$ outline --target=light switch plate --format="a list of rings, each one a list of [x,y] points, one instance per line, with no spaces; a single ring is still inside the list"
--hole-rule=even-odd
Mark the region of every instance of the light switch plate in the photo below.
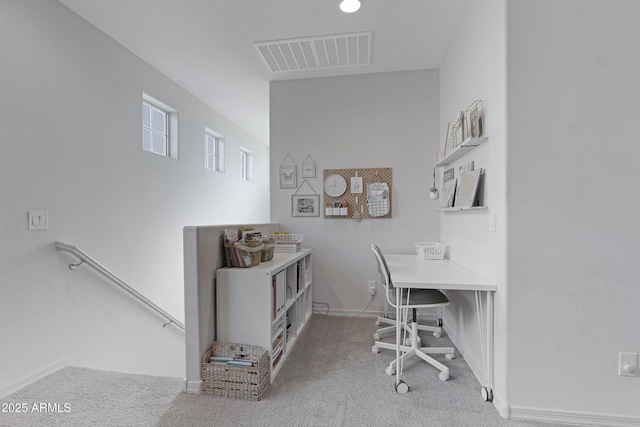
[[[28,211],[28,226],[29,230],[48,230],[48,211]]]
[[[496,232],[497,230],[497,214],[495,210],[492,210],[490,214],[490,231],[492,232]]]

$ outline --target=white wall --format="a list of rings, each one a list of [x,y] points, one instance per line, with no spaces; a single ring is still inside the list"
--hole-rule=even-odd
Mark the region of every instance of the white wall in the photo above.
[[[184,376],[184,335],[172,327],[162,328],[163,319],[142,307],[85,266],[71,273],[66,266],[74,257],[55,251],[53,241],[60,240],[79,246],[147,297],[179,319],[184,319],[182,232],[184,225],[265,222],[269,219],[268,149],[56,1],[0,1],[0,130],[0,271],[3,293],[0,303],[1,342],[0,393],[12,389],[44,366],[65,364],[161,375]],[[141,103],[143,91],[179,110],[180,159],[176,161],[141,150]],[[226,137],[227,172],[223,175],[204,170],[203,142],[205,125]],[[241,146],[253,151],[255,158],[255,183],[240,181],[239,152]],[[27,210],[49,211],[49,231],[27,231]]]
[[[521,1],[508,2],[508,95],[509,117],[508,135],[509,265],[509,397],[513,416],[538,415],[541,410],[557,411],[558,418],[580,414],[609,417],[607,424],[626,420],[627,425],[640,424],[640,377],[618,377],[618,351],[640,353],[639,303],[640,299],[640,238],[636,187],[640,182],[637,163],[640,156],[637,127],[640,57],[637,29],[640,3],[634,0],[605,0]]]
[[[367,287],[368,280],[380,280],[369,243],[376,242],[384,251],[414,253],[414,241],[437,240],[439,222],[426,193],[432,182],[432,167],[437,149],[439,117],[438,106],[438,70],[420,71],[272,82],[271,89],[271,169],[276,172],[288,152],[300,168],[307,154],[317,163],[317,176],[308,180],[317,194],[323,195],[322,178],[324,169],[384,167],[392,167],[392,219],[367,219],[358,223],[351,219],[326,219],[322,217],[291,217],[291,197],[295,190],[280,189],[277,173],[271,175],[271,220],[280,223],[283,230],[305,234],[304,246],[313,248],[314,301],[328,303],[333,313],[354,314],[364,309],[364,314],[383,311],[384,294],[380,288],[371,305]],[[298,182],[302,181],[299,171]]]
[[[456,168],[467,162],[473,161],[475,169],[482,168],[484,173],[483,205],[488,206],[488,210],[441,213],[440,239],[450,247],[450,258],[485,277],[498,286],[495,296],[495,364],[494,402],[504,416],[507,396],[505,348],[507,336],[506,317],[507,289],[505,285],[507,220],[506,197],[506,127],[505,12],[505,0],[474,1],[470,3],[440,68],[440,89],[441,93],[440,112],[440,142],[443,149],[448,122],[453,120],[475,100],[481,100],[484,108],[486,142],[461,158],[451,165],[441,168],[439,178],[441,183],[441,172],[451,167],[456,169],[456,178],[461,177]],[[479,378],[484,378],[482,358],[476,315],[474,293],[455,292],[448,294],[454,306],[446,312],[445,321],[448,333],[465,356],[467,362]],[[497,222],[496,232],[490,232],[491,215],[495,212]]]

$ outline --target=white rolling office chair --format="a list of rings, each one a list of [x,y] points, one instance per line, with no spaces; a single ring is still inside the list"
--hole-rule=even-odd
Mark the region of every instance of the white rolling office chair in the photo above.
[[[377,341],[371,349],[376,354],[380,348],[399,350],[401,354],[397,359],[393,360],[385,370],[388,375],[394,375],[399,362],[401,364],[407,359],[413,356],[417,356],[428,363],[440,370],[439,379],[446,382],[449,378],[449,368],[433,358],[428,354],[445,354],[446,359],[452,359],[454,355],[454,347],[421,347],[418,341],[417,309],[424,308],[440,308],[449,305],[449,299],[441,292],[434,289],[416,289],[403,292],[400,308],[407,310],[412,309],[412,318],[409,343],[405,343],[396,347],[396,343],[388,343]],[[386,261],[382,252],[376,245],[372,244],[372,250],[376,258],[387,300],[392,307],[396,308],[396,289],[393,285],[392,279]],[[436,332],[441,334],[441,327],[425,327]]]

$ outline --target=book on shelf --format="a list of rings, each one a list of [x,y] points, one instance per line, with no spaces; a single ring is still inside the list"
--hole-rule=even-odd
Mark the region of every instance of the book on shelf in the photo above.
[[[282,356],[283,352],[284,351],[280,350],[273,359],[272,366],[275,367],[278,363],[280,360]]]
[[[279,343],[281,342],[283,337],[281,333],[273,342],[272,344],[272,348],[276,348]]]
[[[257,366],[257,362],[254,363],[253,361],[242,361],[235,360],[227,362],[228,367],[229,366],[242,366],[244,367]]]
[[[234,360],[233,357],[219,356],[211,356],[209,359],[210,362],[226,362]]]
[[[209,358],[209,363],[216,365],[235,366],[244,366],[242,367],[257,366],[259,361],[245,358],[238,358],[222,357],[214,356]]]
[[[275,320],[276,319],[278,310],[277,309],[277,302],[276,304],[277,298],[277,280],[276,276],[272,276],[272,297],[271,301],[272,303],[272,312],[273,318],[271,319]]]

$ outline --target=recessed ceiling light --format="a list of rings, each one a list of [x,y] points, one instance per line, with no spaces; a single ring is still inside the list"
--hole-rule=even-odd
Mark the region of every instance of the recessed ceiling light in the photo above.
[[[340,4],[340,8],[343,12],[347,13],[351,13],[355,12],[359,9],[361,5],[359,0],[342,0]]]

